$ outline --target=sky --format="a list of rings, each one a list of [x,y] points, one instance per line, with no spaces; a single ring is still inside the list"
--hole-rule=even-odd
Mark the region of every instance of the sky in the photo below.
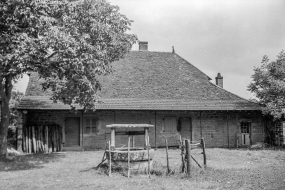
[[[277,55],[285,48],[285,0],[106,0],[113,5],[118,5],[122,14],[126,15],[129,19],[133,20],[130,33],[135,33],[140,41],[148,41],[148,51],[171,52],[173,45],[176,53],[195,66],[210,77],[214,84],[217,73],[221,73],[224,79],[224,89],[247,99],[255,97],[246,89],[252,80],[250,76],[254,73],[253,68],[261,65],[262,56],[268,55],[270,60],[275,60]],[[26,76],[16,84],[16,90],[24,91],[27,85],[28,77]],[[138,44],[134,44],[133,50],[138,50]]]

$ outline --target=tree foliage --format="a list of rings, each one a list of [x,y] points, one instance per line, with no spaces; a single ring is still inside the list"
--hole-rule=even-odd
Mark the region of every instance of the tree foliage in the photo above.
[[[9,125],[11,126],[15,126],[17,122],[18,117],[18,113],[17,108],[19,104],[21,99],[22,99],[24,95],[23,93],[18,91],[12,90],[11,97],[9,104],[10,112],[10,120]]]
[[[0,131],[0,153],[6,153],[5,145],[9,116],[8,112],[12,89],[12,80],[17,81],[24,73],[31,72],[38,72],[39,76],[45,79],[45,83],[43,83],[43,90],[51,89],[53,93],[51,98],[55,101],[61,101],[68,105],[78,104],[88,109],[93,109],[97,98],[96,93],[100,89],[100,85],[97,79],[99,75],[105,75],[112,71],[110,63],[123,57],[131,48],[138,38],[135,35],[127,33],[132,21],[119,13],[119,7],[111,5],[104,0],[88,0],[70,1],[64,0],[60,1],[54,0],[2,0],[0,3],[0,63],[0,92],[2,101],[1,106],[2,109]]]
[[[263,112],[272,116],[276,119],[284,119],[285,115],[285,51],[282,50],[277,57],[275,61],[270,62],[268,57],[264,56],[262,60],[262,64],[260,67],[254,68],[254,72],[255,72],[252,76],[253,80],[248,87],[249,91],[253,92],[263,105],[267,105],[263,111]]]

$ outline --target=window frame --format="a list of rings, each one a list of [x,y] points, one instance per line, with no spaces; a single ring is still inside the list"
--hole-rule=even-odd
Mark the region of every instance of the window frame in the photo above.
[[[241,122],[240,125],[241,129],[240,127],[241,130],[241,133],[244,133],[251,134],[251,122]]]
[[[98,133],[99,129],[98,130],[99,122],[99,118],[95,117],[84,117],[84,134],[94,134]],[[87,120],[90,120],[90,122],[89,126],[87,126]],[[93,125],[93,121],[95,120],[95,125]]]

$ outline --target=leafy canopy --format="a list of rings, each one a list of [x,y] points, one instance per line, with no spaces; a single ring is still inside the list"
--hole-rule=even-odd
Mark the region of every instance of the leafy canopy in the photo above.
[[[0,87],[1,109],[0,136],[0,155],[7,154],[7,131],[9,124],[10,111],[9,110],[9,102],[12,97],[13,81],[16,82],[24,73],[37,72],[41,78],[45,79],[43,86],[43,90],[51,89],[52,93],[52,99],[69,105],[78,104],[87,109],[94,109],[97,98],[96,93],[100,89],[100,85],[97,79],[99,75],[105,75],[112,71],[110,63],[123,57],[131,48],[138,38],[135,35],[127,33],[132,21],[128,19],[123,15],[119,13],[119,8],[108,3],[104,0],[79,0],[75,1],[61,0],[0,0]]]
[[[131,48],[138,38],[135,35],[127,33],[132,21],[128,19],[123,15],[119,13],[119,7],[111,5],[104,0],[90,0],[70,1],[64,0],[60,1],[54,0],[5,0],[0,2],[0,26],[1,30],[0,55],[0,70],[2,78],[0,76],[0,82],[4,83],[7,80],[18,80],[23,73],[32,72],[38,72],[40,77],[46,81],[43,85],[43,89],[51,89],[53,93],[52,99],[55,101],[59,100],[67,104],[77,103],[86,108],[94,108],[94,102],[96,99],[96,92],[100,89],[100,85],[97,79],[98,75],[105,75],[112,71],[110,63],[123,57]]]
[[[284,119],[285,115],[285,52],[283,49],[277,57],[275,61],[270,62],[268,57],[264,56],[262,60],[262,64],[260,67],[254,68],[254,72],[255,72],[252,76],[253,80],[248,87],[248,90],[254,93],[261,103],[265,104],[266,108],[263,110],[265,114],[268,114],[272,116],[276,119]]]

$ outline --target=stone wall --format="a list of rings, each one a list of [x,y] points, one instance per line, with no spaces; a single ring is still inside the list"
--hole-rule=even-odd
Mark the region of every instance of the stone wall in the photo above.
[[[23,125],[34,125],[57,124],[63,126],[64,131],[65,119],[67,117],[80,117],[80,126],[81,130],[80,135],[80,145],[84,147],[85,150],[104,149],[107,143],[110,139],[110,129],[106,128],[106,125],[116,123],[121,124],[125,124],[129,123],[134,124],[154,124],[156,127],[150,129],[150,143],[152,147],[158,147],[165,146],[165,137],[167,137],[169,146],[177,146],[180,133],[183,138],[189,138],[193,141],[200,141],[202,135],[205,139],[206,147],[228,147],[232,148],[237,146],[237,142],[241,142],[240,132],[241,134],[240,123],[243,122],[251,122],[251,143],[260,142],[264,142],[264,123],[261,113],[257,112],[240,112],[212,111],[204,112],[194,111],[190,112],[166,111],[101,111],[83,113],[79,110],[76,114],[68,111],[29,111],[24,117]],[[86,130],[85,118],[95,118],[97,121],[96,126],[96,130],[91,133]],[[116,147],[127,146],[128,139],[128,135],[116,135]],[[134,137],[135,141],[135,146],[144,147],[144,135],[139,135]],[[135,130],[137,129],[119,129],[116,131],[124,131]],[[170,129],[166,127],[171,125],[176,124]],[[178,120],[181,126],[177,127]]]

